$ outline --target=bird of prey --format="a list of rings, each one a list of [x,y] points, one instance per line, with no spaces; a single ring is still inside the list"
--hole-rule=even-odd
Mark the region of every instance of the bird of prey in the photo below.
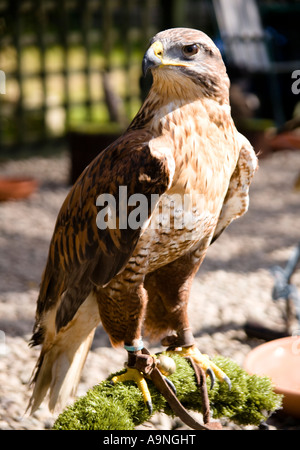
[[[188,355],[208,373],[226,381],[227,376],[197,349],[188,318],[188,304],[191,285],[209,247],[232,221],[246,212],[248,205],[249,186],[257,166],[257,157],[248,140],[238,132],[231,117],[229,99],[229,80],[219,51],[207,34],[194,29],[174,28],[160,32],[153,37],[143,59],[143,72],[152,71],[153,82],[145,101],[124,134],[96,157],[88,166],[71,189],[59,212],[53,235],[37,301],[36,319],[31,344],[41,344],[41,351],[32,379],[34,386],[29,408],[35,412],[49,390],[49,407],[51,411],[59,404],[64,405],[67,399],[75,390],[97,326],[100,322],[107,333],[113,346],[123,346],[128,353],[126,379],[134,378],[141,387],[146,403],[151,406],[151,400],[143,387],[144,375],[137,367],[144,352],[143,336],[162,339],[162,344]],[[123,381],[122,376],[113,382]]]

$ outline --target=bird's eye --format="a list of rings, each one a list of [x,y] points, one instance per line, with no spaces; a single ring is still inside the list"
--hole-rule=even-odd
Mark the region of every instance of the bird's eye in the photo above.
[[[198,53],[199,49],[199,46],[197,44],[193,44],[191,45],[187,45],[182,48],[183,55],[187,57],[190,57]]]

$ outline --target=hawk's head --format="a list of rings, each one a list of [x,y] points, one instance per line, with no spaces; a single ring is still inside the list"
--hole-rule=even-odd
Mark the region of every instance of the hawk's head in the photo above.
[[[211,39],[204,33],[195,29],[179,28],[174,28],[160,32],[153,37],[143,59],[143,71],[145,75],[150,68],[152,72],[154,81],[163,88],[174,85],[174,89],[180,85],[188,91],[192,86],[200,89],[205,96],[216,98],[220,101],[227,102],[229,93],[229,82],[224,63],[221,56],[220,52]],[[191,81],[192,85],[188,82]]]

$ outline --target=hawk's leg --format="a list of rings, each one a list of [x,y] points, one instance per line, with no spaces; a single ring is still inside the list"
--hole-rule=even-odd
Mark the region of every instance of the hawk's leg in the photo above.
[[[151,397],[145,377],[146,378],[151,378],[151,372],[155,369],[160,371],[160,375],[164,381],[174,393],[176,396],[176,390],[172,382],[166,377],[175,371],[176,367],[173,360],[167,357],[162,358],[155,355],[150,355],[147,349],[143,347],[143,343],[141,339],[135,342],[135,346],[124,345],[124,346],[128,353],[128,358],[127,369],[125,373],[112,378],[112,384],[119,382],[134,381],[142,393],[143,399],[148,409],[150,416],[153,411]]]
[[[125,373],[112,378],[112,381],[114,384],[119,382],[134,381],[142,393],[143,399],[148,409],[150,416],[152,413],[152,402],[150,393],[146,382],[145,377],[150,374],[155,365],[155,361],[153,357],[142,354],[141,350],[144,348],[142,340],[141,339],[133,342],[133,345],[124,345],[124,347],[128,353],[128,358],[127,369]]]
[[[195,345],[193,336],[190,328],[186,328],[186,329],[179,331],[178,334],[168,336],[162,340],[162,344],[168,346],[168,351],[174,352],[178,353],[189,361],[195,373],[196,380],[196,384],[201,393],[202,401],[202,410],[204,423],[208,425],[210,418],[210,411],[206,380],[205,381],[206,375],[210,375],[211,383],[210,387],[212,390],[216,376],[220,382],[226,382],[230,390],[231,388],[231,382],[227,375],[215,364],[214,364],[206,354],[202,354]]]
[[[226,374],[210,359],[208,355],[201,353],[195,345],[193,336],[190,328],[186,328],[183,330],[181,330],[176,334],[168,336],[162,340],[162,345],[168,346],[168,351],[174,351],[187,358],[191,358],[206,374],[210,376],[211,382],[211,390],[213,386],[216,377],[220,382],[226,382],[230,390],[231,384],[230,380]]]
[[[142,393],[144,401],[148,408],[150,415],[152,412],[152,404],[151,397],[145,377],[149,377],[155,365],[160,363],[155,356],[150,355],[144,346],[141,336],[141,332],[148,298],[147,293],[142,284],[135,287],[127,284],[127,289],[124,289],[126,285],[123,280],[123,286],[124,292],[120,296],[120,281],[115,281],[108,286],[105,291],[98,290],[98,303],[101,319],[103,326],[109,335],[112,344],[117,346],[123,344],[128,353],[127,369],[126,372],[112,379],[112,383],[131,381],[135,382]],[[170,381],[163,375],[166,382],[170,385]],[[126,278],[126,269],[121,276]]]
[[[150,412],[152,411],[152,405],[151,398],[145,378],[151,370],[154,363],[153,358],[146,358],[143,354],[144,345],[141,336],[141,332],[147,301],[147,293],[142,284],[134,286],[125,270],[119,278],[111,283],[105,290],[98,290],[98,303],[101,321],[104,328],[110,337],[111,343],[115,346],[123,345],[128,352],[127,371],[119,376],[113,377],[112,383],[131,381],[135,382],[141,391],[145,402]],[[128,280],[124,280],[127,276]]]
[[[176,333],[169,335],[162,340],[162,344],[172,350],[179,352],[182,356],[189,357],[210,376],[213,384],[215,377],[221,381],[225,381],[230,388],[230,381],[226,374],[211,361],[207,355],[203,354],[196,348],[194,338],[189,323],[187,309],[192,282],[204,256],[205,252],[200,252],[196,251],[192,254],[186,255],[150,274],[146,279],[145,286],[148,292],[149,300],[147,306],[147,312],[145,326],[145,330],[154,337],[161,335],[167,331]]]

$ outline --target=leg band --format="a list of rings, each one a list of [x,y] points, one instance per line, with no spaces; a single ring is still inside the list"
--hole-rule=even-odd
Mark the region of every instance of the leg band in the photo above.
[[[135,352],[143,349],[144,347],[144,345],[142,339],[140,338],[141,339],[133,340],[133,345],[126,345],[125,343],[124,348],[129,352]]]

